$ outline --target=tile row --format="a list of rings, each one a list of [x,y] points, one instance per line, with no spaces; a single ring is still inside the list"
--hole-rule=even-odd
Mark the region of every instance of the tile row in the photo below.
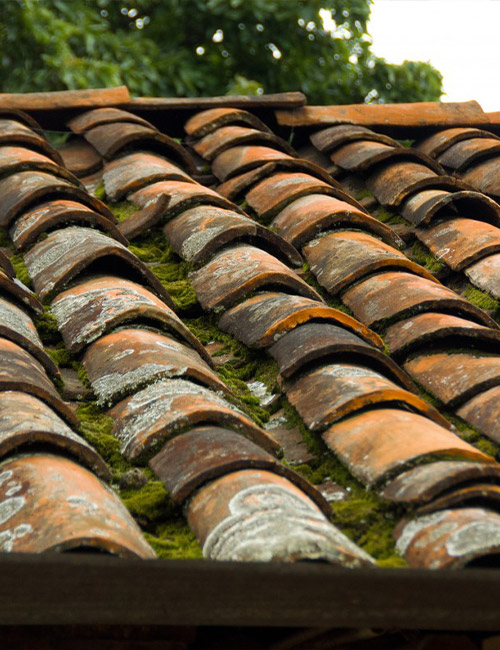
[[[496,382],[494,366],[498,358],[492,357],[488,378],[474,357],[454,359],[461,368],[453,382],[448,377],[451,355],[444,354],[440,377],[437,363],[430,374],[416,363],[420,357],[408,357],[407,352],[425,347],[435,331],[443,329],[442,319],[450,318],[447,328],[457,328],[466,340],[471,329],[473,341],[485,334],[484,345],[498,339],[496,323],[484,312],[442,285],[424,269],[414,264],[396,249],[397,237],[382,223],[375,226],[364,208],[338,188],[337,182],[304,173],[301,161],[291,157],[284,166],[280,150],[264,153],[260,145],[239,145],[240,132],[232,149],[227,134],[228,125],[242,123],[241,113],[226,108],[223,133],[219,124],[220,112],[206,111],[187,122],[186,131],[196,138],[193,122],[203,126],[203,137],[192,145],[200,151],[209,137],[213,149],[221,142],[224,150],[211,160],[214,173],[222,182],[218,191],[248,208],[258,218],[301,249],[319,283],[334,295],[339,294],[364,325],[383,331],[388,325],[394,328],[389,339],[410,372],[422,385],[426,380],[450,402],[463,402]],[[298,327],[273,343],[268,350],[279,361],[285,392],[311,430],[319,432],[327,444],[367,486],[378,488],[399,473],[398,481],[414,460],[428,458],[430,474],[434,476],[433,466],[449,470],[452,484],[461,471],[456,465],[489,464],[491,460],[450,432],[440,414],[412,393],[407,382],[401,396],[401,376],[372,357],[360,356],[361,341],[345,349],[341,364],[333,357],[341,339],[326,323],[301,323]],[[218,323],[249,344],[262,341],[260,323],[272,318],[279,295],[263,291],[235,305],[220,303],[226,310]],[[493,552],[479,539],[471,555],[443,552],[449,540],[436,536],[422,555],[413,553],[418,541],[413,533],[420,518],[397,529],[400,549],[412,566],[459,566],[471,561],[471,557]],[[484,516],[495,530],[499,521],[493,496],[483,498],[489,509],[477,513],[472,509],[453,533],[471,540],[466,527]],[[201,291],[215,282],[207,272],[229,268],[227,263],[216,265],[217,256],[194,275],[204,275]],[[439,511],[450,505],[470,503],[468,499],[440,500],[435,492],[424,507],[431,512],[436,502]],[[282,305],[306,298],[296,286],[292,295],[280,295]],[[411,317],[427,319],[413,337],[409,333]],[[423,160],[436,177],[439,167],[420,153],[414,157]],[[218,255],[237,258],[239,252],[228,248]],[[245,257],[239,263],[248,263],[248,275],[254,270],[253,258]],[[418,479],[417,469],[407,471],[409,484]],[[440,356],[421,351],[421,359],[426,362]],[[234,314],[240,314],[240,324],[235,326]],[[389,142],[372,141],[390,149]],[[391,158],[385,152],[377,163]],[[407,154],[402,151],[396,155],[402,161]],[[480,373],[468,372],[467,363]],[[235,275],[245,275],[240,267]],[[296,361],[303,354],[304,364]],[[444,341],[443,331],[436,337]],[[438,461],[441,454],[449,460]]]

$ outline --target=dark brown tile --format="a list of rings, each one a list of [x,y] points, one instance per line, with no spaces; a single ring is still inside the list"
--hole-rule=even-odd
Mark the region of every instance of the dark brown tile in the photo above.
[[[284,477],[262,470],[240,470],[213,481],[199,490],[190,501],[187,510],[188,521],[203,548],[204,557],[214,560],[251,561],[282,561],[319,560],[350,568],[372,566],[373,560],[329,522],[318,507],[305,493]]]
[[[500,298],[500,254],[497,253],[484,258],[465,269],[465,273],[474,285],[490,293],[496,298]]]
[[[417,149],[431,156],[436,157],[441,154],[456,143],[474,138],[490,138],[495,137],[491,132],[469,127],[456,127],[439,131],[415,144]]]
[[[10,230],[11,239],[18,250],[23,250],[33,244],[42,233],[55,229],[68,223],[75,225],[90,226],[104,232],[126,246],[129,242],[119,231],[111,219],[98,213],[81,203],[65,199],[56,199],[44,203],[38,204],[33,208],[26,211],[15,221]]]
[[[443,425],[447,425],[443,417],[432,407],[414,394],[404,390],[381,374],[363,366],[343,362],[320,366],[286,382],[284,386],[285,393],[311,431],[323,431],[333,423],[354,413],[372,407],[400,408],[419,413]]]
[[[451,489],[458,489],[470,483],[476,483],[493,482],[500,485],[500,467],[497,463],[485,462],[480,463],[465,461],[447,461],[436,461],[413,468],[401,474],[387,485],[381,493],[382,497],[391,501],[416,505],[426,503],[438,497]]]
[[[173,309],[174,304],[164,287],[143,262],[124,246],[113,239],[93,229],[77,227],[68,227],[50,234],[47,238],[35,245],[25,256],[25,262],[38,294],[43,298],[52,296],[63,289],[65,285],[76,278],[98,260],[111,262],[115,270],[119,270],[133,279],[138,277],[147,284]]]
[[[398,320],[423,312],[434,311],[452,312],[456,315],[498,330],[497,324],[482,310],[476,307],[448,288],[424,278],[404,272],[395,272],[384,272],[362,281],[344,293],[343,300],[352,310],[357,318],[370,327],[380,327],[387,319]]]
[[[10,278],[4,271],[0,269],[0,289],[2,293],[6,294],[6,297],[14,302],[24,308],[28,308],[30,312],[38,315],[43,313],[43,307],[34,294],[22,283],[16,278],[15,280]]]
[[[145,323],[158,329],[173,333],[198,352],[208,364],[212,365],[211,357],[198,340],[183,323],[171,308],[144,287],[136,283],[113,276],[96,276],[58,295],[51,305],[52,312],[57,319],[59,329],[69,350],[77,354],[86,346],[115,327],[128,323]]]
[[[184,128],[188,135],[198,138],[200,138],[224,126],[231,125],[247,125],[257,130],[270,132],[269,128],[255,116],[247,111],[235,108],[215,108],[199,112],[187,120]]]
[[[213,160],[212,167],[212,171],[219,180],[223,182],[237,175],[251,170],[259,166],[268,162],[287,160],[293,160],[297,155],[292,156],[276,149],[267,146],[251,145],[244,145],[231,148],[221,153]]]
[[[451,354],[441,353],[431,354],[415,357],[405,363],[404,367],[424,388],[437,397],[445,404],[451,407],[455,407],[462,404],[479,393],[500,384],[500,356],[481,356],[481,352],[477,352],[475,357],[472,353],[449,353]]]
[[[199,301],[203,308],[211,310],[222,307],[228,308],[251,292],[260,289],[281,287],[298,295],[322,302],[321,298],[317,292],[303,281],[299,276],[276,258],[266,252],[252,246],[242,244],[224,250],[216,254],[211,261],[193,274],[191,279]]]
[[[73,137],[58,150],[62,157],[65,167],[78,177],[80,178],[88,176],[96,172],[102,168],[103,163],[102,158],[92,145],[87,142],[84,138]]]
[[[152,129],[156,129],[153,125],[147,121],[133,113],[121,109],[110,107],[104,107],[91,110],[81,113],[67,122],[67,125],[74,133],[81,134],[91,129],[104,124],[125,122],[139,124]]]
[[[348,330],[326,322],[320,323],[311,322],[300,325],[280,338],[269,350],[269,354],[277,361],[280,373],[285,378],[289,378],[298,372],[306,365],[322,359],[327,359],[331,361],[335,359],[343,360],[347,359],[351,362],[369,367],[389,378],[410,391],[415,391],[415,386],[409,378],[389,357]]]
[[[497,156],[485,161],[476,163],[461,175],[461,179],[474,188],[491,196],[498,201],[500,198],[500,175],[498,171],[499,157]]]
[[[16,120],[9,119],[5,117],[0,117],[0,145],[20,145],[39,152],[47,156],[59,165],[62,165],[62,159],[59,153],[54,149],[40,132],[34,131],[31,127]]]
[[[318,131],[310,136],[311,141],[317,149],[323,152],[328,152],[350,142],[358,141],[359,140],[377,142],[394,147],[398,146],[398,142],[388,136],[376,132],[368,128],[355,124],[342,124],[333,126]]]
[[[16,272],[12,263],[10,259],[12,252],[9,248],[4,247],[0,247],[0,268],[10,279],[14,279],[16,276]]]
[[[85,550],[96,549],[122,557],[151,559],[156,556],[143,537],[140,530],[116,494],[89,471],[67,459],[47,454],[34,454],[5,461],[0,467],[0,503],[5,514],[0,525],[1,551],[38,553],[50,551],[64,552],[79,549]]]
[[[225,313],[219,321],[219,328],[230,333],[246,345],[253,348],[259,348],[271,346],[283,335],[299,325],[312,320],[328,322],[337,325],[358,335],[364,340],[382,350],[384,345],[379,336],[347,314],[307,298],[276,292],[263,292],[256,296],[248,299]]]
[[[11,145],[0,146],[0,175],[4,176],[25,171],[38,171],[45,172],[56,177],[61,178],[78,185],[78,181],[71,171],[55,163],[52,159],[45,155],[24,147]]]
[[[174,250],[184,259],[197,264],[205,262],[220,248],[231,242],[242,241],[253,244],[275,256],[287,264],[294,266],[302,266],[303,262],[302,258],[296,249],[273,231],[244,216],[233,211],[212,206],[202,206],[185,211],[167,223],[164,229],[165,235]]]
[[[83,358],[83,362],[88,374],[90,382],[100,402],[109,404],[138,390],[146,385],[164,378],[181,377],[194,380],[217,391],[230,392],[225,385],[202,359],[196,351],[169,337],[149,331],[136,329],[125,329],[103,336],[88,348]]]
[[[431,502],[419,507],[417,511],[418,515],[422,515],[456,507],[460,508],[467,507],[482,507],[493,511],[500,512],[500,486],[479,482],[474,485],[464,487],[452,491],[437,498]]]
[[[404,244],[391,228],[358,209],[351,204],[331,196],[319,194],[311,194],[295,200],[278,213],[270,224],[272,228],[293,245],[299,248],[315,237],[321,232],[336,229],[347,230],[351,228],[374,234],[391,246],[399,248]]]
[[[240,432],[236,436],[244,450],[245,440],[241,436],[247,437],[255,443],[274,454],[279,450],[280,445],[271,435],[256,425],[250,418],[212,391],[191,382],[179,379],[161,381],[151,385],[120,402],[108,412],[114,420],[113,434],[119,439],[122,453],[132,460],[144,458],[160,450],[169,439],[180,434],[183,439],[187,434],[182,432],[200,424],[209,424]]]
[[[419,265],[411,261],[402,253],[369,234],[361,232],[349,232],[343,231],[336,233],[328,233],[315,239],[307,244],[303,249],[303,253],[312,271],[320,285],[326,289],[331,295],[335,295],[364,277],[375,272],[388,269],[401,269],[425,278],[433,282],[437,282],[433,275]]]
[[[481,392],[471,399],[467,401],[457,410],[457,414],[468,423],[496,442],[500,443],[500,385]]]
[[[217,156],[231,147],[250,144],[260,144],[269,145],[294,157],[296,155],[293,149],[287,142],[273,134],[262,130],[242,126],[228,125],[220,128],[205,136],[200,140],[192,145],[194,150],[205,159],[211,161]]]
[[[368,486],[372,486],[406,469],[408,465],[419,459],[444,457],[458,460],[486,462],[493,460],[449,431],[432,421],[417,414],[389,408],[384,408],[361,413],[333,425],[323,434],[323,438],[328,446],[349,468],[353,474]]]
[[[373,166],[386,162],[397,163],[401,161],[408,161],[420,163],[437,173],[444,173],[443,168],[432,159],[419,151],[398,145],[394,146],[368,140],[366,141],[362,140],[345,144],[331,153],[330,156],[332,161],[341,168],[348,171],[358,173],[367,173]]]
[[[12,455],[13,451],[24,452],[37,445],[41,445],[52,449],[55,453],[66,454],[77,459],[82,464],[106,481],[111,480],[111,472],[102,458],[93,447],[88,444],[83,438],[76,434],[57,416],[55,412],[44,403],[32,395],[23,392],[13,391],[0,391],[0,458]]]
[[[237,175],[221,184],[217,188],[217,192],[221,195],[233,201],[242,199],[247,190],[261,180],[268,177],[275,172],[282,168],[278,163],[270,162],[242,174]]]
[[[469,140],[465,140],[452,145],[443,153],[438,158],[440,164],[459,173],[475,162],[483,158],[487,158],[500,155],[500,138],[494,137],[489,138],[474,138]]]

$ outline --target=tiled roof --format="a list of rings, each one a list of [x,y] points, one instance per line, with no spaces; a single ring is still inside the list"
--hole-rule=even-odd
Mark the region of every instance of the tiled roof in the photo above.
[[[500,332],[497,322],[500,293],[500,178],[497,127],[475,104],[390,107],[283,107],[279,100],[243,107],[237,102],[195,112],[197,105],[112,98],[92,104],[88,96],[65,105],[26,95],[0,116],[0,223],[4,230],[0,277],[0,483],[0,544],[3,551],[36,552],[95,548],[104,553],[153,558],[168,541],[168,516],[179,523],[181,507],[206,559],[272,561],[319,560],[354,569],[392,563],[432,569],[497,563],[500,552],[499,463]],[[143,517],[134,503],[160,481],[165,485],[161,517]],[[60,109],[72,136],[56,149],[49,143],[33,115],[51,127]],[[135,502],[130,484],[131,462],[141,468]],[[95,426],[110,417],[111,421],[107,449]],[[293,144],[285,140],[287,124],[295,127]],[[422,136],[412,146],[395,138]],[[120,485],[131,514],[119,500]],[[172,128],[166,114],[174,109]]]

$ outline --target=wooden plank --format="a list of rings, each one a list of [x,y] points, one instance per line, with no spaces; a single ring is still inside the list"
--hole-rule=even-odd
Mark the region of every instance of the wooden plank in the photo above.
[[[143,97],[131,99],[129,103],[120,107],[129,110],[139,109],[146,110],[203,109],[227,107],[236,108],[271,108],[275,109],[300,107],[306,105],[306,96],[300,92],[287,92],[255,96],[237,95],[231,96],[174,98],[176,97]]]
[[[126,86],[102,89],[73,90],[13,94],[7,93],[0,93],[0,109],[15,109],[28,111],[33,110],[47,110],[107,107],[130,102],[130,95]]]
[[[59,555],[1,554],[0,625],[228,625],[355,628],[359,627],[440,630],[500,630],[500,574],[496,570],[433,571],[402,569],[341,569],[322,564],[242,563],[213,562],[200,560],[125,560],[93,555]]]
[[[362,104],[323,106],[307,106],[291,110],[277,110],[275,114],[279,125],[284,126],[307,126],[330,125],[345,123],[353,123],[375,128],[392,127],[419,128],[457,126],[484,125],[489,122],[488,116],[476,101],[470,101],[459,103],[448,103],[430,102],[391,104]]]

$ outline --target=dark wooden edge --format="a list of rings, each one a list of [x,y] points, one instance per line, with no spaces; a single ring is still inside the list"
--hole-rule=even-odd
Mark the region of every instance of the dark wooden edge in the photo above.
[[[341,569],[318,563],[289,564],[271,563],[232,563],[197,560],[125,560],[85,554],[71,555],[3,554],[0,559],[0,625],[169,625],[333,627],[354,627],[500,631],[500,573],[495,570],[473,569],[458,571],[433,571],[402,569]]]
[[[137,109],[148,110],[196,109],[200,110],[212,108],[262,108],[295,108],[304,106],[307,100],[305,95],[299,91],[292,91],[282,93],[266,94],[258,96],[234,95],[211,97],[166,98],[160,97],[146,97],[132,98],[129,103],[121,105],[120,108],[133,111]]]

